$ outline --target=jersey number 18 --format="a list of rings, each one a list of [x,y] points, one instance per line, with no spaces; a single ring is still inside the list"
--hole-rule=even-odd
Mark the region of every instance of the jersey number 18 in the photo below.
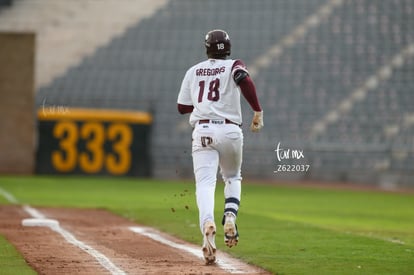
[[[209,83],[209,91],[207,95],[207,99],[211,101],[218,101],[220,97],[219,90],[220,82],[219,78],[216,78]],[[198,102],[201,103],[203,99],[205,87],[205,82],[204,80],[199,82],[199,91]]]

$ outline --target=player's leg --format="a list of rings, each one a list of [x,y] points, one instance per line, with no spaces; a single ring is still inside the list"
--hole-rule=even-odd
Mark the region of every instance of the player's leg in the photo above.
[[[212,139],[208,138],[213,136],[212,132],[207,129],[198,129],[196,128],[193,133],[193,164],[196,183],[196,200],[199,211],[199,221],[200,229],[203,235],[203,243],[202,250],[207,264],[215,263],[215,252],[216,254],[215,238],[216,228],[214,220],[214,202],[216,183],[216,176],[218,167],[219,157],[218,152],[211,147]]]
[[[203,235],[203,242],[202,249],[206,264],[211,264],[215,262],[216,256],[216,249],[215,240],[216,228],[214,220],[214,202],[216,182],[216,176],[218,164],[218,152],[214,150],[204,150],[193,152],[193,159],[194,171],[196,182],[196,199],[199,212],[199,221],[200,229]]]
[[[204,230],[203,226],[205,222],[210,221],[214,221],[214,203],[216,183],[216,178],[218,163],[218,152],[214,150],[204,150],[202,151],[198,151],[193,153],[193,160],[194,172],[196,184],[196,198],[197,204],[199,211],[199,216],[200,228],[203,233]]]
[[[223,218],[222,222],[224,226],[225,242],[227,246],[231,247],[237,244],[239,235],[237,230],[236,221],[237,216],[240,204],[241,194],[241,170],[242,158],[243,136],[240,128],[229,125],[226,128],[228,129],[220,141],[220,170],[225,184],[224,193],[225,201]]]
[[[235,177],[231,178],[225,178],[225,188],[224,192],[225,196],[225,201],[224,212],[223,216],[222,223],[224,227],[224,239],[225,243],[228,247],[232,247],[237,245],[239,238],[239,234],[236,222],[237,215],[239,210],[240,203],[241,187],[241,177]]]

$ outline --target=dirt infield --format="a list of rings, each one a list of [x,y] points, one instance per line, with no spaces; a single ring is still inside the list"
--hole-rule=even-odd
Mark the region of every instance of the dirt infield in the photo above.
[[[48,218],[57,220],[61,228],[69,232],[79,240],[103,254],[126,274],[231,274],[232,270],[223,268],[224,264],[220,265],[206,266],[201,259],[192,254],[161,243],[131,231],[130,228],[139,225],[101,209],[72,209],[36,208]],[[22,225],[22,220],[31,217],[21,206],[0,206],[0,234],[10,241],[23,256],[28,264],[40,274],[112,274],[98,260],[69,242],[55,231],[47,227],[28,227]],[[231,265],[238,273],[253,274],[270,274],[263,270],[240,262],[220,252],[217,259],[225,258],[226,266]],[[162,238],[186,247],[191,245],[163,234]]]

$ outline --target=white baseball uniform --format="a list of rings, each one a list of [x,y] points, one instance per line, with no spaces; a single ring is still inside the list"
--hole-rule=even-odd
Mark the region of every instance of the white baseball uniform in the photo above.
[[[190,124],[194,127],[192,146],[193,165],[196,183],[196,197],[199,210],[200,228],[203,233],[203,226],[206,221],[214,221],[214,199],[217,170],[219,166],[225,185],[224,191],[225,199],[225,212],[232,212],[237,216],[240,202],[241,190],[241,174],[243,135],[241,128],[242,119],[240,101],[240,89],[233,78],[235,72],[241,70],[247,71],[242,62],[230,59],[209,59],[193,66],[185,74],[178,97],[177,103],[194,107],[189,119]]]

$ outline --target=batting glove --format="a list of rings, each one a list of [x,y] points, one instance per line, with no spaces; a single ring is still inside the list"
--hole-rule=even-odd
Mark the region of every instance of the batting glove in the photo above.
[[[259,132],[262,127],[264,126],[263,119],[263,111],[259,111],[261,112],[254,112],[254,113],[252,121],[250,128],[252,132]]]

